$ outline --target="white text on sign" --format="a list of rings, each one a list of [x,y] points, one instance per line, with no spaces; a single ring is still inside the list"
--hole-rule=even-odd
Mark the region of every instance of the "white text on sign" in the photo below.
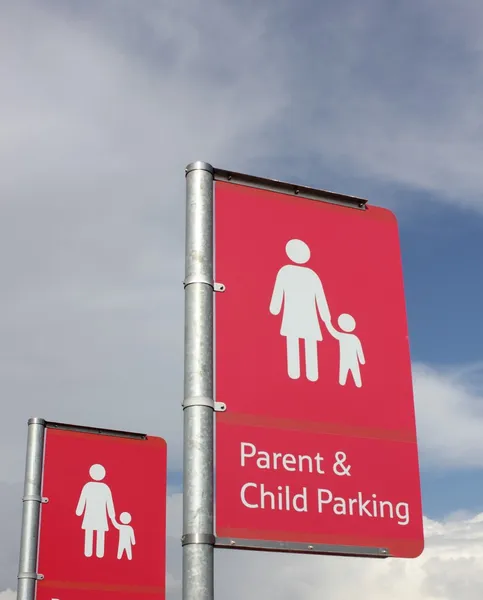
[[[278,511],[293,511],[303,513],[315,511],[321,514],[331,511],[334,515],[364,518],[388,519],[395,520],[398,525],[405,526],[410,522],[409,504],[403,501],[397,502],[380,499],[376,493],[366,494],[360,491],[353,492],[348,498],[338,495],[332,490],[325,487],[310,488],[306,486],[276,485],[270,487],[263,483],[252,482],[243,483],[240,490],[240,499],[245,508]],[[253,443],[241,442],[240,449],[240,467],[254,467],[260,470],[280,470],[321,475],[327,475],[322,468],[324,457],[319,453],[312,455],[296,455],[288,453],[260,451]],[[352,477],[351,468],[345,452],[339,450],[333,457],[331,473],[339,477]]]

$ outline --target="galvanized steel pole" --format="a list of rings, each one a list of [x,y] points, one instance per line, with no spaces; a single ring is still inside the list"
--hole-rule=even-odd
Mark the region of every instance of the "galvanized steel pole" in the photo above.
[[[28,422],[27,452],[24,485],[23,508],[18,579],[17,600],[35,600],[36,591],[38,544],[39,539],[40,509],[42,501],[42,480],[44,445],[45,421],[39,418],[32,418]]]
[[[213,269],[213,192],[214,168],[205,162],[195,162],[186,167],[186,211],[185,290],[184,409],[183,519],[183,600],[214,600],[214,547],[213,504],[213,435],[214,409],[213,386],[213,296],[214,292]]]

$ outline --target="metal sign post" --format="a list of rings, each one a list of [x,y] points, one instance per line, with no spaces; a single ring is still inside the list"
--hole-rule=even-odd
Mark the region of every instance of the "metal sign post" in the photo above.
[[[186,166],[186,243],[184,288],[185,296],[184,402],[183,529],[182,543],[183,547],[183,600],[212,600],[214,595],[214,550],[213,503],[213,414],[215,406],[213,395],[213,295],[214,291],[213,270],[213,186],[214,170],[208,163],[196,162]]]
[[[40,514],[43,460],[44,444],[45,420],[38,418],[33,418],[28,421],[27,453],[24,485],[23,508],[18,579],[17,600],[35,600],[36,582],[38,578],[37,569],[38,540],[39,536]]]
[[[350,556],[415,558],[423,552],[424,542],[417,441],[401,258],[397,219],[388,209],[367,204],[365,199],[219,169],[197,161],[186,168],[185,339],[183,549],[183,600],[212,600],[214,584],[213,548],[224,548]],[[214,412],[221,412],[216,419],[216,516],[214,512]],[[224,292],[219,302],[214,303],[214,292]]]

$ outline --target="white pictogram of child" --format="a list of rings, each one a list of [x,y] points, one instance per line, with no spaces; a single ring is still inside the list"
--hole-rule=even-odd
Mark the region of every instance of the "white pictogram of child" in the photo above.
[[[358,388],[362,387],[362,383],[360,369],[360,365],[365,365],[365,359],[361,342],[357,336],[351,332],[356,328],[356,321],[351,315],[343,313],[338,318],[338,325],[342,331],[337,331],[330,322],[326,323],[327,329],[332,336],[339,341],[340,357],[339,380],[339,385],[346,385],[348,374],[350,371],[355,383]]]
[[[119,531],[119,537],[117,558],[121,559],[125,551],[128,560],[132,560],[132,546],[136,544],[135,536],[133,527],[129,525],[132,518],[129,512],[124,512],[120,514],[119,519],[121,523],[115,523]]]

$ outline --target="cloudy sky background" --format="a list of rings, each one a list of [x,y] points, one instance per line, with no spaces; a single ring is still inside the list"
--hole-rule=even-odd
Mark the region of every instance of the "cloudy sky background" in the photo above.
[[[480,598],[483,581],[483,317],[482,255],[483,251],[483,80],[482,3],[477,0],[367,0],[363,1],[173,0],[0,0],[0,272],[2,277],[0,323],[0,387],[3,427],[0,439],[0,590],[15,589],[26,427],[28,416],[153,433],[165,437],[170,445],[170,470],[168,583],[170,599],[180,597],[180,498],[184,243],[184,165],[199,159],[227,168],[367,197],[373,203],[394,209],[400,221],[421,453],[427,550],[417,561],[379,561],[260,555],[225,551],[217,554],[218,597],[345,600],[357,593],[373,599],[451,600]],[[0,600],[11,600],[13,592],[5,591]]]

